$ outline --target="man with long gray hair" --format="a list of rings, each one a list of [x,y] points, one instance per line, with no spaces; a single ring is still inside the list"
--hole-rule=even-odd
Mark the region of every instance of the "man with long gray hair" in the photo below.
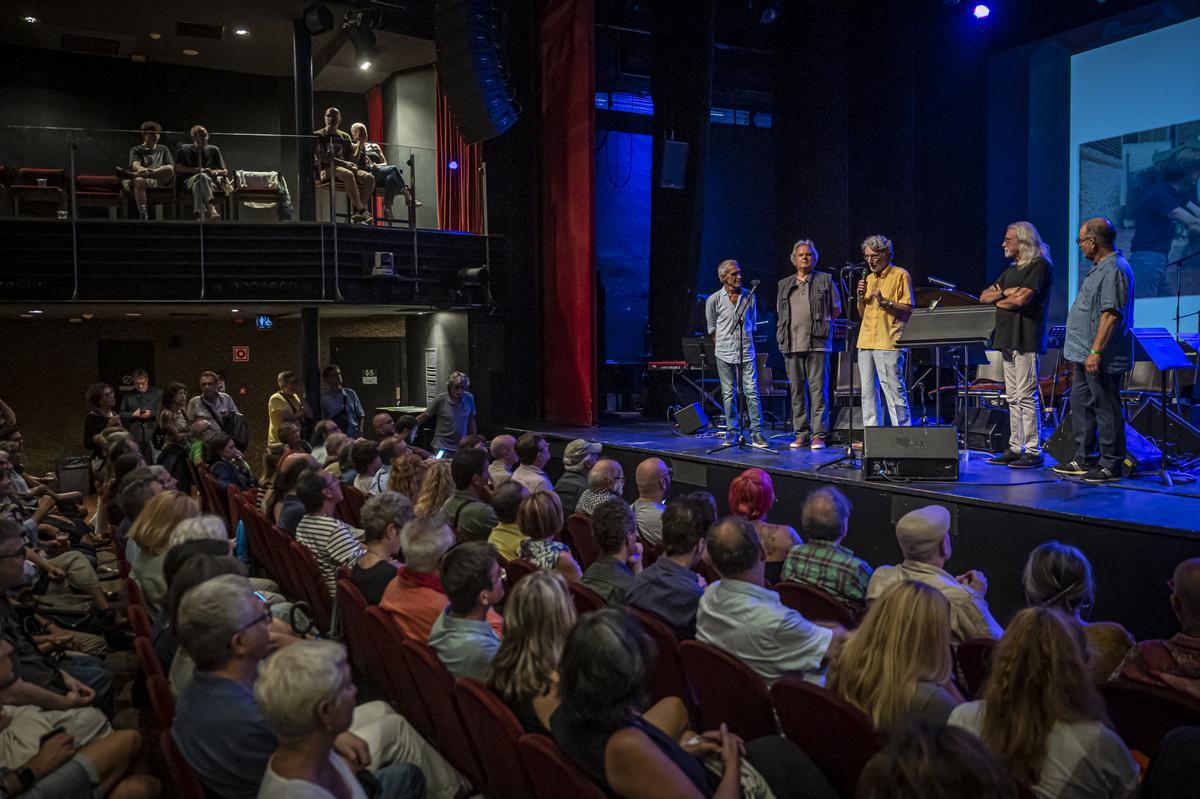
[[[1003,251],[1010,265],[980,297],[982,303],[995,304],[997,308],[992,346],[1002,355],[1006,395],[1010,416],[1010,438],[1008,450],[989,459],[989,463],[1021,469],[1041,467],[1044,463],[1040,441],[1041,403],[1038,380],[1040,355],[1045,353],[1047,338],[1046,309],[1051,295],[1053,279],[1049,250],[1032,224],[1024,220],[1008,225],[1002,243]]]

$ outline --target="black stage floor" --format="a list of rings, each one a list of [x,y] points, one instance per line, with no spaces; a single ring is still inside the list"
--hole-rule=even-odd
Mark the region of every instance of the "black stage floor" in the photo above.
[[[721,443],[720,439],[677,435],[667,423],[643,422],[595,427],[545,426],[537,429],[550,440],[552,452],[559,457],[568,441],[579,437],[602,442],[606,455],[622,463],[626,477],[626,499],[635,499],[634,471],[638,462],[649,455],[668,459],[674,469],[672,496],[702,487],[716,495],[721,514],[727,512],[728,485],[741,470],[755,465],[768,471],[774,479],[778,503],[767,518],[800,528],[802,500],[811,490],[824,484],[838,485],[855,506],[847,544],[871,564],[895,563],[899,558],[893,523],[908,510],[935,502],[951,509],[953,555],[947,569],[957,574],[970,568],[985,569],[990,581],[988,600],[1002,623],[1023,606],[1020,575],[1029,551],[1052,537],[1081,548],[1093,562],[1098,588],[1094,618],[1122,621],[1137,637],[1169,636],[1178,630],[1168,605],[1166,581],[1179,561],[1200,555],[1200,483],[1166,488],[1150,475],[1096,487],[1055,475],[1050,469],[1018,470],[986,464],[987,452],[963,453],[959,481],[895,483],[863,480],[862,471],[835,467],[817,471],[817,467],[842,455],[842,447],[817,451],[788,449],[789,436],[772,441],[779,455],[753,449],[706,452]],[[556,457],[546,469],[552,480],[561,473],[561,461]]]

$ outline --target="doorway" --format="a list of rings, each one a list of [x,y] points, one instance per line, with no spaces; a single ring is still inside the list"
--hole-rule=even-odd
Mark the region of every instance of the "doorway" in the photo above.
[[[390,337],[385,338],[330,338],[330,349],[332,362],[340,366],[346,386],[354,389],[359,395],[368,418],[379,408],[409,405],[409,393],[405,378],[407,363],[405,337]]]

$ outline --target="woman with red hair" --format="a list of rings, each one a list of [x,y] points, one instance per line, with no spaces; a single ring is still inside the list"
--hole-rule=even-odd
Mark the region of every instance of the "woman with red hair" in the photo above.
[[[768,523],[764,517],[776,502],[773,482],[768,473],[759,468],[749,468],[733,480],[729,488],[728,503],[732,514],[745,518],[753,523],[760,537],[766,563],[765,578],[771,584],[778,582],[781,576],[784,561],[791,548],[804,542],[792,526]]]

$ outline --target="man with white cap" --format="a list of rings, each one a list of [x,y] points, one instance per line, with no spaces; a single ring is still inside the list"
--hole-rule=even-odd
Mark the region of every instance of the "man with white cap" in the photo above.
[[[909,512],[896,523],[896,537],[905,561],[895,566],[882,566],[875,571],[868,585],[867,594],[868,604],[877,599],[891,587],[901,581],[910,580],[927,584],[942,592],[951,605],[951,639],[954,646],[970,638],[1001,638],[1003,629],[991,614],[984,596],[987,589],[987,581],[982,571],[972,569],[956,577],[944,570],[944,565],[951,558],[952,548],[949,533],[951,519],[948,509],[939,505],[931,505]]]
[[[580,496],[589,486],[588,479],[590,471],[596,463],[602,448],[601,443],[577,439],[570,442],[566,447],[563,458],[565,471],[553,487],[562,502],[564,517],[574,513]]]

